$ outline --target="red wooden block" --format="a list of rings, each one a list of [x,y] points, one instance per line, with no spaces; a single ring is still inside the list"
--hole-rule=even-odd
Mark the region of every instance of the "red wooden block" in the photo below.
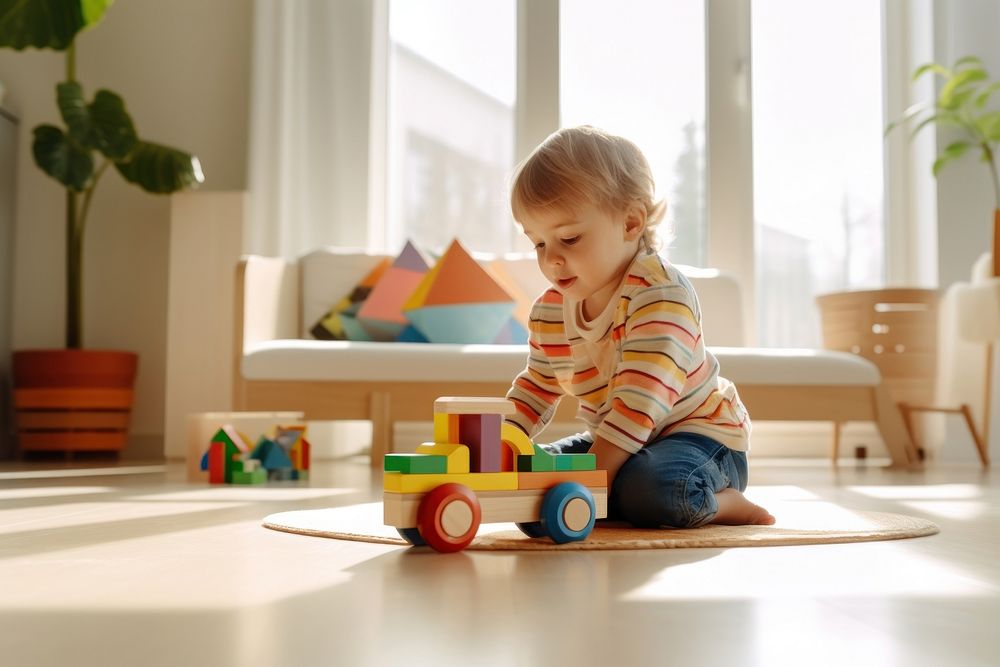
[[[225,473],[226,463],[225,459],[226,449],[226,444],[219,441],[210,443],[208,462],[209,482],[213,484],[220,484],[225,483]]]
[[[500,432],[501,415],[462,414],[459,417],[459,435],[460,443],[469,447],[470,453],[470,472],[499,472],[503,470],[503,454],[501,449]]]

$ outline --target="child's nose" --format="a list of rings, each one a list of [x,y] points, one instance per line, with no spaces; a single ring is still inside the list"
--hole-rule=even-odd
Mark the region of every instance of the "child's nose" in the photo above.
[[[546,247],[545,256],[545,263],[552,266],[561,266],[563,263],[563,259],[560,253],[550,250]]]

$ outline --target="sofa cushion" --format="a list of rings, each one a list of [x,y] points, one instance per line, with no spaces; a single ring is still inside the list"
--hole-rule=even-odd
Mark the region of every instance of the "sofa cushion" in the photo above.
[[[469,345],[402,343],[385,344],[347,341],[276,340],[252,344],[242,360],[242,374],[250,380],[353,381],[456,381],[509,382],[525,367],[527,351],[526,345]],[[875,386],[880,382],[880,375],[874,364],[858,356],[842,352],[806,349],[712,347],[712,351],[719,360],[723,376],[739,384]]]

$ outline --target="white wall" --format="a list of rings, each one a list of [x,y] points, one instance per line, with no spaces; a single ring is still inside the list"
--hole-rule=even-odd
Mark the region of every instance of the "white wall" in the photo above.
[[[200,156],[208,190],[242,190],[246,188],[246,151],[252,3],[242,0],[171,0],[133,0],[113,4],[103,22],[77,39],[77,76],[88,96],[104,86],[123,95],[141,137],[185,149]],[[149,195],[126,183],[112,170],[106,174],[94,198],[85,242],[84,337],[86,347],[127,349],[140,353],[140,366],[129,456],[158,455],[163,450],[169,198]],[[64,54],[34,51],[18,52],[0,50],[0,78],[8,88],[7,104],[21,119],[17,173],[18,186],[12,344],[15,349],[64,346],[64,200],[61,188],[34,165],[30,152],[32,128],[40,123],[59,121],[53,89],[64,73]]]

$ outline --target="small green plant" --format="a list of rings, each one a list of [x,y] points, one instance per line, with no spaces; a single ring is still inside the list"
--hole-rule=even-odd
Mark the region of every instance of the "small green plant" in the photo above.
[[[913,82],[928,74],[936,75],[944,79],[939,93],[934,102],[923,102],[913,105],[898,119],[887,126],[886,135],[897,126],[915,124],[911,137],[932,123],[955,128],[960,132],[960,138],[948,145],[933,163],[932,171],[936,178],[942,168],[966,154],[970,149],[979,152],[982,161],[988,165],[995,197],[995,208],[1000,210],[1000,181],[997,168],[997,150],[1000,145],[1000,110],[988,107],[992,95],[1000,89],[1000,82],[991,81],[982,61],[973,55],[958,59],[951,68],[935,63],[927,63],[916,69],[912,77]]]
[[[56,101],[65,128],[43,123],[34,128],[32,150],[36,165],[66,188],[66,347],[82,348],[82,256],[84,232],[93,195],[104,173],[112,165],[125,180],[149,192],[164,194],[199,185],[205,180],[198,159],[182,151],[140,139],[122,98],[111,90],[98,90],[91,102],[86,99],[83,88],[76,79],[75,39],[80,32],[98,23],[114,0],[0,0],[0,46],[21,50],[29,47],[64,51],[66,55],[65,80],[55,86]]]

